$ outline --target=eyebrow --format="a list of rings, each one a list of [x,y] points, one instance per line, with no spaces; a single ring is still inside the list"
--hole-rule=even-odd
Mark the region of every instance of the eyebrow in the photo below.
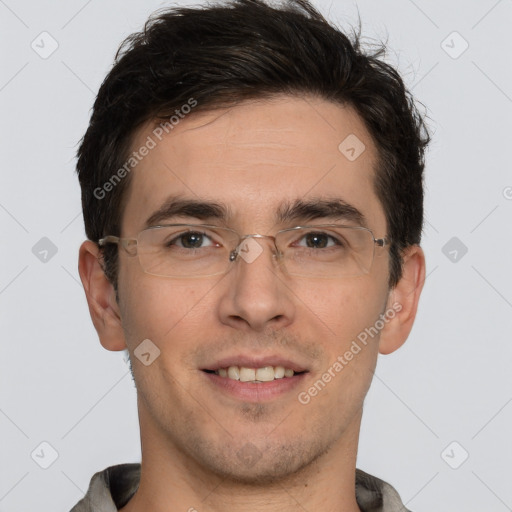
[[[297,200],[283,204],[279,207],[276,217],[277,222],[282,224],[294,222],[306,222],[324,218],[333,221],[348,221],[367,228],[365,215],[354,206],[340,198],[322,199],[308,198],[308,200]]]
[[[171,196],[154,212],[150,216],[145,223],[145,227],[150,227],[158,224],[173,217],[193,217],[204,221],[217,219],[224,220],[230,217],[229,208],[220,203],[204,200],[188,199],[175,196]]]
[[[307,200],[299,199],[282,203],[275,212],[275,220],[277,224],[302,223],[325,218],[328,221],[338,221],[351,222],[363,227],[367,227],[366,219],[363,213],[354,206],[339,198],[308,198]],[[222,221],[225,225],[233,216],[231,210],[227,205],[213,201],[193,199],[171,196],[155,211],[149,216],[145,223],[145,228],[157,225],[174,217],[192,217],[204,221]]]

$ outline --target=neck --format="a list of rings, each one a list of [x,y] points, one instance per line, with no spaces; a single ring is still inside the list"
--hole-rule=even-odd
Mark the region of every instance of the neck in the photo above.
[[[142,456],[140,485],[135,495],[121,512],[142,512],[146,510],[161,512],[172,510],[187,512],[221,512],[232,509],[242,512],[294,512],[298,510],[323,510],[327,512],[360,512],[355,495],[355,473],[357,448],[362,410],[347,428],[337,442],[307,466],[288,476],[268,483],[254,483],[240,482],[212,473],[170,442],[168,438],[141,414],[139,409],[141,426]]]

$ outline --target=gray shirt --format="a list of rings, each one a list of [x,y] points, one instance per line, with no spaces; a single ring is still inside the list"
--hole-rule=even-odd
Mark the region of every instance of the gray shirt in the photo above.
[[[74,506],[71,512],[114,512],[126,505],[138,488],[140,477],[140,464],[124,464],[110,467],[97,473],[92,477],[89,488],[84,498]],[[361,512],[411,512],[403,504],[396,490],[389,484],[356,468],[356,500]]]

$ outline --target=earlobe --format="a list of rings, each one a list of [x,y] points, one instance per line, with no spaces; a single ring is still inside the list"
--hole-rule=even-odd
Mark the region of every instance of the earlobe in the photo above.
[[[411,331],[414,322],[421,293],[425,279],[425,259],[423,251],[418,245],[407,247],[403,254],[403,273],[401,279],[393,289],[389,293],[387,305],[387,311],[392,309],[396,312],[381,332],[379,344],[379,352],[382,354],[388,354],[398,349],[405,342]]]
[[[124,334],[121,323],[119,307],[116,300],[114,287],[106,277],[99,259],[100,252],[96,244],[88,240],[82,243],[79,252],[79,272],[86,296],[92,321],[100,339],[101,344],[108,350],[117,351],[126,349]]]

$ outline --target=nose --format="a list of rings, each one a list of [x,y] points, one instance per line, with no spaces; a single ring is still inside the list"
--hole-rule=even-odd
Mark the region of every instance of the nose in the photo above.
[[[218,312],[221,322],[236,328],[246,330],[262,331],[268,328],[277,329],[282,328],[292,323],[295,312],[293,296],[285,277],[276,263],[275,246],[270,237],[247,237],[238,247],[236,261],[232,262],[233,267],[224,278],[225,285]]]

